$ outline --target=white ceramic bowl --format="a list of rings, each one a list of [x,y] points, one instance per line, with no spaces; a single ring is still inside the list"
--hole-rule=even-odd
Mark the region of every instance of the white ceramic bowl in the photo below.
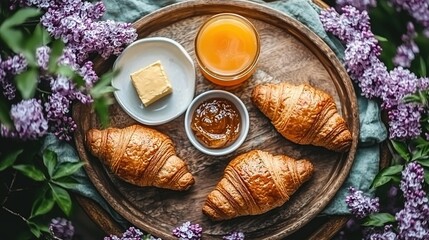
[[[185,49],[178,43],[172,39],[161,37],[153,37],[138,40],[129,45],[116,60],[112,69],[120,70],[119,74],[112,79],[112,86],[119,89],[113,93],[117,101],[126,113],[139,122],[148,125],[157,125],[166,123],[174,119],[186,111],[195,94],[195,67],[192,59]],[[169,79],[173,89],[173,93],[160,99],[147,107],[143,105],[131,81],[130,74],[138,70],[151,64],[158,60],[160,60]]]
[[[239,98],[233,94],[227,91],[221,90],[211,90],[203,93],[197,96],[191,103],[186,111],[184,125],[185,123],[185,130],[188,138],[192,145],[200,151],[208,155],[216,156],[220,156],[228,154],[236,150],[245,140],[247,136],[249,129],[249,117],[247,109],[243,102]],[[193,114],[197,107],[203,102],[207,100],[214,98],[221,98],[226,99],[233,103],[236,107],[240,114],[241,119],[239,136],[237,138],[232,144],[226,147],[217,149],[208,148],[199,142],[193,132],[191,128],[191,123]]]

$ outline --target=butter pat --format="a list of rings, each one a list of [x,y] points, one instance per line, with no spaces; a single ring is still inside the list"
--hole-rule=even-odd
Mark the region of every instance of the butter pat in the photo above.
[[[131,79],[134,86],[141,100],[145,107],[146,107],[165,96],[172,93],[172,87],[170,82],[166,74],[160,61],[158,60],[150,65],[131,74]]]

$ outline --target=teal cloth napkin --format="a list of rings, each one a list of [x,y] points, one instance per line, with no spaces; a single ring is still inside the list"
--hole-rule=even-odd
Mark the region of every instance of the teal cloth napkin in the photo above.
[[[369,188],[372,180],[378,171],[379,163],[379,143],[386,139],[387,135],[386,129],[380,119],[380,110],[378,106],[375,102],[361,97],[357,92],[359,110],[360,126],[359,146],[352,169],[346,181],[328,206],[323,210],[322,215],[344,214],[348,214],[349,212],[344,201],[349,186],[352,186],[365,192],[370,193]],[[254,1],[269,6],[285,13],[298,20],[307,26],[324,40],[333,50],[341,61],[344,56],[344,49],[337,39],[327,34],[324,30],[319,19],[320,8],[308,0],[271,1],[268,3],[258,0]],[[103,18],[119,21],[128,22],[132,22],[145,15],[157,9],[181,1],[167,0],[103,0],[107,10]],[[93,199],[97,202],[116,219],[119,223],[124,222],[122,218],[110,208],[91,183],[83,171],[77,175],[81,186],[75,190],[78,193]],[[56,142],[52,137],[48,137],[46,141],[45,146],[63,150],[64,146],[57,148],[61,144]],[[64,156],[66,160],[77,160],[77,155],[72,149],[66,148],[67,152]]]

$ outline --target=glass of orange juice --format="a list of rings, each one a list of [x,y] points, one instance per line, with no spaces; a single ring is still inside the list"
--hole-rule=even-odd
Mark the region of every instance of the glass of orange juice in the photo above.
[[[241,15],[230,13],[222,13],[210,17],[200,28],[196,36],[195,43],[195,50],[197,62],[204,77],[216,84],[223,86],[232,86],[240,84],[249,78],[255,70],[259,58],[260,50],[260,42],[258,32],[252,23],[247,19]]]

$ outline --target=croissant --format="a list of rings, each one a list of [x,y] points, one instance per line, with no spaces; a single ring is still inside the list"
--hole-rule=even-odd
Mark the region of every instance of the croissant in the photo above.
[[[287,139],[295,143],[302,144],[310,144],[327,148],[334,151],[341,152],[347,151],[350,147],[352,140],[351,134],[343,118],[339,115],[333,98],[328,94],[307,84],[303,84],[296,86],[284,82],[276,84],[268,84],[258,85],[253,89],[251,98],[253,102],[261,111],[265,115],[270,119],[277,131]]]
[[[290,199],[291,195],[305,182],[310,178],[313,172],[313,165],[307,160],[296,160],[284,155],[280,155],[274,156],[267,152],[259,150],[253,150],[238,156],[229,163],[224,172],[224,175],[216,187],[208,196],[202,210],[204,214],[217,221],[224,220],[246,215],[258,215],[280,206]]]
[[[88,148],[93,155],[97,157],[115,174],[119,177],[128,182],[140,186],[152,186],[175,190],[185,190],[194,184],[194,179],[183,160],[176,156],[175,149],[172,140],[167,136],[153,129],[139,125],[133,125],[128,127],[120,129],[116,128],[109,128],[102,130],[92,129],[87,132],[86,140]]]

